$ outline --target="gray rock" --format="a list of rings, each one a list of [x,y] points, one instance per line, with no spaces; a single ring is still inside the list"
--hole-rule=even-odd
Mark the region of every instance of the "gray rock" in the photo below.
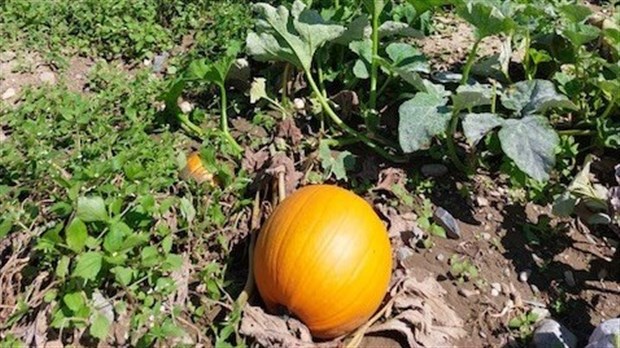
[[[444,228],[448,237],[452,238],[457,239],[461,238],[461,232],[456,219],[447,211],[441,207],[437,207],[433,215],[433,220],[438,224]]]
[[[615,348],[618,346],[613,344],[620,342],[620,318],[616,318],[614,319],[610,319],[603,322],[597,327],[591,335],[588,341],[586,348]]]
[[[565,281],[569,287],[573,287],[576,286],[576,283],[573,272],[569,270],[568,270],[564,272]]]
[[[448,169],[445,165],[441,164],[426,164],[421,167],[421,171],[424,176],[433,177],[437,177],[442,176],[448,173]]]
[[[156,55],[153,60],[152,68],[152,72],[159,73],[164,70],[163,69],[169,55],[166,51],[164,53],[160,55]]]
[[[39,80],[44,83],[52,84],[52,85],[56,83],[56,77],[54,73],[50,71],[48,71],[41,73],[39,76]]]
[[[565,327],[563,325],[552,319],[542,319],[539,323],[533,335],[533,343],[534,347],[539,348],[560,347],[569,348],[573,348],[577,347],[577,337]]]
[[[16,90],[13,88],[9,88],[1,95],[2,100],[7,100],[15,96],[16,94]]]
[[[443,262],[445,258],[443,254],[442,255],[441,253],[437,255],[436,258],[437,261]]]

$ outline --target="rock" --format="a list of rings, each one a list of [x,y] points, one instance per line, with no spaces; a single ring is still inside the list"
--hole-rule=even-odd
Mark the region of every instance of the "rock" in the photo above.
[[[2,100],[7,100],[13,98],[16,94],[17,93],[15,89],[13,88],[9,88],[1,95]]]
[[[618,342],[620,335],[620,318],[616,318],[614,319],[610,319],[603,322],[597,327],[591,335],[588,341],[586,348],[614,348],[618,347],[614,343]]]
[[[577,284],[576,283],[573,272],[569,270],[568,270],[564,272],[565,281],[569,287],[573,287]]]
[[[169,55],[166,51],[164,53],[160,55],[156,55],[153,60],[152,69],[153,73],[160,73],[163,69],[167,59]]]
[[[536,285],[532,284],[530,284],[531,289],[534,294],[536,295],[540,294],[540,290],[539,289]]]
[[[542,319],[539,323],[533,335],[533,343],[534,347],[539,348],[557,347],[572,348],[577,347],[577,337],[565,327],[553,319]]]
[[[479,207],[487,207],[489,204],[489,202],[485,197],[479,196],[476,199],[477,203]]]
[[[190,113],[194,108],[194,106],[190,103],[188,101],[184,101],[180,103],[178,105],[182,112],[186,114]]]
[[[481,237],[485,240],[490,240],[491,238],[491,234],[484,232],[486,233],[481,233]]]
[[[424,176],[431,177],[437,177],[442,176],[448,173],[448,169],[445,165],[441,164],[426,164],[421,167],[421,171]]]
[[[458,294],[466,298],[469,298],[479,294],[479,292],[478,291],[474,291],[463,288],[461,288],[458,290]]]
[[[531,274],[531,270],[527,269],[527,270],[520,272],[519,276],[519,280],[522,282],[527,282]]]
[[[462,236],[456,219],[447,211],[441,207],[437,207],[433,214],[434,221],[445,229],[447,236],[451,238],[458,239]]]
[[[442,255],[441,253],[437,255],[436,258],[437,261],[443,262],[445,258],[443,254]]]
[[[413,253],[409,248],[405,247],[400,247],[397,251],[397,256],[398,260],[402,262],[403,261],[412,255],[413,255]]]
[[[39,80],[44,83],[47,83],[53,85],[56,83],[56,77],[54,73],[50,71],[48,71],[41,73],[39,76]]]
[[[491,296],[495,297],[499,296],[500,292],[500,291],[494,288],[492,289],[491,290]]]

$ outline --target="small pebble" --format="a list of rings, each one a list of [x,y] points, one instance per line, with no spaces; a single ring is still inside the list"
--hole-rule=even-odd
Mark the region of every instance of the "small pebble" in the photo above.
[[[489,205],[489,201],[484,197],[480,196],[477,197],[477,202],[479,207],[487,207]]]
[[[441,164],[426,164],[421,167],[421,171],[424,176],[431,177],[437,177],[442,176],[448,173],[448,169],[445,165]]]
[[[402,247],[397,250],[397,257],[399,261],[403,261],[412,255],[413,255],[413,253],[409,248],[405,247]]]
[[[495,297],[499,296],[500,292],[500,291],[494,288],[492,289],[491,290],[491,294],[494,298]]]
[[[527,269],[529,270],[527,270],[520,272],[519,276],[519,280],[522,282],[527,282],[531,273],[531,270]]]
[[[16,94],[16,90],[13,88],[9,88],[2,94],[1,98],[4,100],[7,100],[15,96]]]
[[[49,71],[48,71],[41,73],[39,76],[39,80],[44,83],[52,84],[52,85],[56,83],[56,77],[54,73]]]
[[[532,284],[530,284],[531,289],[534,294],[540,294],[540,290],[539,289],[536,285]]]
[[[564,272],[565,281],[569,287],[573,287],[577,284],[576,283],[573,272],[569,270],[568,270]]]
[[[505,268],[504,271],[504,275],[508,277],[512,276],[511,275],[511,272],[509,268]]]
[[[486,233],[482,233],[481,235],[484,240],[489,240],[491,239],[491,235],[490,234],[485,232]]]
[[[536,254],[534,253],[532,253],[532,258],[538,267],[542,267],[543,264],[544,266],[544,260]]]
[[[479,292],[466,289],[462,288],[461,287],[458,291],[458,294],[466,298],[470,298],[471,297],[479,294]]]
[[[179,104],[179,108],[180,108],[182,112],[186,114],[191,112],[193,109],[194,108],[192,104],[187,101],[184,101]]]
[[[439,253],[436,257],[436,260],[441,262],[445,259],[444,255],[440,253],[440,255]]]
[[[480,337],[484,339],[488,336],[483,332],[481,331],[480,330],[479,335]]]

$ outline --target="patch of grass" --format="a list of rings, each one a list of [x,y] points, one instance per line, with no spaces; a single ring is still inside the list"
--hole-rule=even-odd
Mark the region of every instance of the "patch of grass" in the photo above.
[[[198,53],[213,53],[217,47],[225,46],[228,39],[244,35],[246,29],[250,24],[248,3],[242,1],[218,0],[204,1],[192,0],[156,1],[146,0],[32,1],[8,0],[0,4],[0,46],[7,47],[19,45],[40,51],[48,51],[99,56],[107,59],[122,58],[131,60],[145,58],[170,49],[181,42],[183,36],[195,31]]]

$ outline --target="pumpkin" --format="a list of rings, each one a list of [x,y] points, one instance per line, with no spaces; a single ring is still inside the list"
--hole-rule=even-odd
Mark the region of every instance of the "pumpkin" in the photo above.
[[[182,177],[187,178],[192,178],[201,184],[207,182],[212,185],[216,184],[215,183],[215,179],[213,174],[207,171],[198,152],[194,152],[189,155],[187,159],[186,164],[181,174]]]
[[[253,267],[257,289],[269,311],[274,312],[283,307],[307,325],[314,337],[327,339],[336,337],[350,332],[368,320],[381,304],[390,281],[392,265],[391,247],[386,228],[369,203],[352,192],[332,185],[311,185],[300,189],[280,203],[266,222],[257,239],[254,252]]]

